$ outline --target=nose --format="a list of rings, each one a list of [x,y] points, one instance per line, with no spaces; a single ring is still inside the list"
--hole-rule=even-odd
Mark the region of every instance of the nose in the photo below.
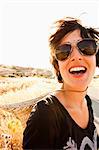
[[[72,47],[71,60],[73,61],[78,60],[82,60],[83,58],[83,57],[80,53],[77,47],[78,46],[73,46],[75,47]]]

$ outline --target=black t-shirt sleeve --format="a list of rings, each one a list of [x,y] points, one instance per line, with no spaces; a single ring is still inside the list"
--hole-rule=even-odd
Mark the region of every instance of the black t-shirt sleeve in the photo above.
[[[54,132],[55,131],[53,125],[53,123],[51,121],[53,114],[50,113],[52,113],[48,107],[50,106],[48,105],[47,105],[45,101],[44,101],[37,103],[37,104],[33,109],[27,122],[27,125],[24,131],[23,136],[23,149],[41,149],[41,148],[45,149],[53,147],[54,135],[55,135]]]
[[[23,134],[23,147],[24,149],[28,149],[32,148],[33,145],[36,144],[38,137],[38,112],[36,109],[34,113],[34,111],[32,112],[31,113],[26,125],[26,127]]]

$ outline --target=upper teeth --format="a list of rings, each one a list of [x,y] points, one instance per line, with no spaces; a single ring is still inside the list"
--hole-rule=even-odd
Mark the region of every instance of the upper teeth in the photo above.
[[[70,71],[70,72],[77,71],[85,70],[85,67],[73,67],[75,68],[71,68]]]

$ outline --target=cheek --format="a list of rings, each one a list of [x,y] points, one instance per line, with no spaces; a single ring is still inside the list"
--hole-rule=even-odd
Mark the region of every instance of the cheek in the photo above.
[[[89,71],[93,73],[91,74],[94,74],[96,67],[96,57],[94,56],[90,57],[89,58],[87,61],[88,61]]]
[[[68,64],[67,66],[67,61],[60,61],[58,62],[59,68],[59,70],[62,76],[64,76],[65,73],[65,76],[68,69],[67,68]]]
[[[96,57],[94,56],[93,55],[91,60],[90,61],[91,66],[92,64],[93,69],[97,68],[96,67]]]
[[[59,70],[62,71],[66,68],[66,64],[62,61],[59,61],[58,64],[59,66]]]

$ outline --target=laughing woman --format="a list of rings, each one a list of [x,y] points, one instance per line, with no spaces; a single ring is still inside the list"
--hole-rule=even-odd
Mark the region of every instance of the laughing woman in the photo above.
[[[91,104],[91,100],[87,93],[88,86],[92,80],[95,70],[96,66],[99,66],[99,53],[98,49],[99,33],[96,29],[84,27],[79,20],[70,18],[71,19],[65,18],[67,19],[57,21],[56,24],[57,29],[55,33],[49,37],[49,42],[51,53],[51,62],[55,70],[56,75],[59,82],[62,83],[62,87],[58,90],[50,94],[41,100],[35,105],[27,122],[26,128],[24,132],[23,141],[23,149],[57,149],[78,150],[97,150],[98,141],[96,128],[94,124],[94,119],[93,112]]]

